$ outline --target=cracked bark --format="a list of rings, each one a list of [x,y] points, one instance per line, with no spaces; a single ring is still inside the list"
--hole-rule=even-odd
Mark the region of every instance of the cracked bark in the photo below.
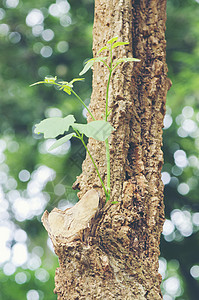
[[[75,217],[75,206],[72,211],[61,212],[56,210],[50,214],[45,213],[43,217],[44,224],[53,242],[55,251],[59,258],[60,267],[56,270],[55,283],[55,292],[60,299],[162,299],[160,288],[161,277],[158,273],[158,261],[160,236],[164,220],[163,187],[161,179],[161,170],[163,162],[162,145],[162,131],[166,97],[167,91],[170,87],[165,59],[165,44],[166,0],[116,0],[95,0],[95,16],[93,34],[93,56],[111,37],[118,36],[120,41],[128,41],[130,45],[114,49],[114,59],[121,57],[135,57],[142,59],[140,63],[129,63],[123,64],[115,70],[111,81],[109,107],[112,111],[109,120],[115,129],[109,140],[111,157],[111,201],[119,201],[113,205],[108,204],[104,205],[105,197],[95,170],[88,155],[85,160],[82,167],[82,173],[77,179],[73,187],[79,189],[80,205],[76,208],[78,212]],[[93,89],[90,106],[92,112],[96,119],[101,119],[105,109],[105,96],[108,71],[98,62],[93,68]],[[104,143],[90,139],[88,145],[104,181],[106,181],[106,164]],[[79,227],[70,238],[67,230],[69,214]],[[85,214],[84,203],[89,207],[93,203],[94,208],[90,208],[89,212]],[[79,217],[84,214],[83,220]],[[92,121],[88,116],[88,122]]]

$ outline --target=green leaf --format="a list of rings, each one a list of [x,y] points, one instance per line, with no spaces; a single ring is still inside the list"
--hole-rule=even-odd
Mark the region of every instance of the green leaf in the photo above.
[[[94,62],[102,62],[106,59],[108,58],[106,57],[95,57],[97,58],[93,58]]]
[[[61,90],[62,90],[68,94],[71,95],[71,91],[73,86],[73,82],[80,81],[84,80],[84,78],[77,78],[73,79],[73,80],[69,82],[65,81],[62,81],[58,82],[59,88]]]
[[[45,83],[52,84],[54,84],[57,79],[57,76],[53,77],[45,77]]]
[[[81,81],[85,79],[86,78],[74,78],[72,81],[71,80],[69,84],[72,84],[77,81]],[[72,86],[73,88],[73,85]]]
[[[63,88],[63,91],[70,95],[71,95],[71,88],[67,86]]]
[[[95,57],[97,58],[93,58],[87,61],[83,69],[79,74],[81,76],[84,74],[93,66],[94,62],[103,62],[103,60],[104,60],[108,57]]]
[[[102,47],[97,53],[98,54],[102,52],[104,50],[108,50],[110,49],[106,46]]]
[[[94,62],[92,58],[91,60],[88,60],[85,64],[84,68],[83,69],[79,74],[81,76],[87,72],[93,65]]]
[[[68,94],[71,95],[71,90],[72,88],[68,85],[62,85],[60,88],[60,90],[62,90]]]
[[[45,83],[45,81],[39,81],[41,82],[37,82],[30,85],[28,86],[30,87],[41,84]]]
[[[87,124],[82,124],[74,123],[72,126],[73,128],[77,130],[81,133],[85,134],[87,137],[91,137],[97,140],[101,141],[105,141],[111,134],[114,129],[109,122],[108,122],[101,120],[99,121],[93,121]]]
[[[69,134],[57,140],[49,149],[49,151],[53,150],[60,146],[69,140],[74,136],[76,136],[76,134],[74,133],[70,133],[72,134]]]
[[[112,201],[111,204],[116,204],[120,202],[117,201]]]
[[[113,109],[113,108],[108,112],[107,116],[109,116],[111,113]]]
[[[116,63],[126,62],[135,61],[140,61],[140,59],[134,58],[121,58],[117,60]]]
[[[38,124],[36,124],[34,132],[38,134],[41,133],[45,134],[44,135],[44,138],[54,138],[61,134],[64,134],[65,131],[68,131],[69,127],[70,126],[74,124],[75,120],[74,116],[72,115],[68,115],[68,116],[64,118],[58,117],[48,118],[42,121]]]
[[[115,65],[113,67],[114,70],[120,63],[125,62],[127,62],[136,61],[134,62],[138,61],[136,62],[140,61],[140,59],[134,58],[122,58],[117,60]]]
[[[112,49],[114,49],[116,47],[123,45],[127,45],[130,43],[128,42],[117,42],[112,45]]]
[[[54,84],[57,79],[57,76],[53,77],[45,77],[44,81],[41,81],[31,84],[30,87],[41,84],[45,83],[50,84]]]
[[[75,78],[69,82],[65,81],[59,81],[58,83],[65,86],[65,85],[71,87],[73,87],[73,82],[80,81],[84,80],[84,78]]]
[[[107,43],[109,44],[113,44],[116,40],[117,42],[118,37],[115,37],[111,38]]]

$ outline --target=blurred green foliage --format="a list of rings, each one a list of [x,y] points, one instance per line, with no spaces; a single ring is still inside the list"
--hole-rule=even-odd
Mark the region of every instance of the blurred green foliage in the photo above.
[[[81,164],[86,153],[75,139],[53,155],[46,152],[49,145],[42,138],[33,134],[33,126],[45,117],[72,114],[82,123],[85,119],[85,114],[76,99],[52,88],[39,86],[32,88],[27,87],[32,83],[41,80],[47,75],[57,76],[68,81],[77,76],[86,58],[92,57],[93,0],[68,1],[64,0],[51,1],[47,0],[34,1],[26,0],[2,0],[0,8],[0,120],[0,247],[0,300],[23,299],[56,299],[53,293],[55,268],[59,265],[53,252],[47,235],[40,221],[44,209],[50,210],[55,206],[62,208],[68,207],[77,200],[76,193],[70,188],[76,177],[81,173]],[[163,277],[162,288],[165,300],[179,299],[196,300],[199,294],[199,260],[198,256],[199,238],[199,128],[199,2],[194,0],[168,0],[167,37],[167,59],[170,77],[174,85],[168,93],[167,114],[165,118],[164,141],[163,147],[165,162],[163,169],[163,180],[165,184],[165,203],[166,219],[161,244],[160,270]],[[91,75],[89,72],[84,83],[76,83],[75,88],[88,105],[91,92]]]
[[[170,176],[168,184],[165,185],[165,200],[166,216],[167,220],[165,224],[161,244],[161,254],[166,260],[162,261],[162,268],[165,270],[163,278],[163,293],[167,293],[167,299],[189,299],[194,300],[198,299],[199,291],[199,260],[197,248],[199,250],[199,198],[198,194],[199,186],[199,67],[198,63],[199,59],[199,5],[198,1],[184,0],[179,1],[168,1],[167,10],[167,28],[166,32],[167,46],[167,59],[169,71],[169,77],[171,78],[173,85],[168,93],[167,102],[167,114],[165,119],[165,123],[169,128],[163,132],[164,144],[163,148],[165,163],[163,167],[163,174]]]

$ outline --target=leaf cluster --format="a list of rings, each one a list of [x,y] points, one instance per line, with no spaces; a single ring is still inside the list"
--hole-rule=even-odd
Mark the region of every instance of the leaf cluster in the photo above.
[[[97,140],[101,141],[105,141],[109,137],[111,133],[114,129],[109,122],[103,120],[93,121],[87,124],[83,124],[75,123],[75,119],[73,115],[69,115],[63,118],[59,117],[48,118],[42,121],[35,126],[35,133],[39,134],[42,133],[44,134],[44,138],[55,138],[63,134],[68,131],[70,126],[72,127],[75,132],[68,134],[63,137],[58,139],[48,150],[53,150],[69,140],[73,137],[80,138],[84,138],[80,134],[85,135],[89,138],[91,137]]]
[[[129,58],[120,58],[117,60],[115,62],[113,66],[108,66],[107,62],[106,64],[106,59],[109,57],[105,56],[107,57],[99,57],[93,58],[87,61],[83,69],[79,74],[81,76],[85,74],[93,65],[96,62],[101,62],[105,65],[106,65],[109,70],[113,71],[120,63],[124,62],[137,62],[141,60],[133,57]],[[102,47],[98,52],[98,54],[105,50],[106,50],[111,53],[111,57],[112,55],[112,50],[117,47],[124,45],[128,45],[130,43],[126,42],[117,42],[118,38],[119,37],[114,37],[108,41],[106,46]]]
[[[65,92],[70,96],[72,92],[76,97],[85,107],[93,120],[92,122],[85,124],[76,123],[73,115],[69,115],[63,118],[59,117],[49,118],[42,121],[35,126],[35,133],[43,133],[45,138],[59,138],[50,148],[49,150],[53,150],[69,140],[73,137],[80,139],[89,155],[98,175],[105,193],[107,202],[110,198],[110,157],[109,144],[108,139],[114,129],[111,125],[107,120],[109,115],[112,111],[108,111],[108,107],[109,89],[111,76],[113,71],[120,63],[125,62],[140,61],[139,59],[133,58],[121,58],[117,60],[113,63],[112,52],[114,48],[124,45],[130,44],[126,42],[118,42],[118,37],[114,37],[108,41],[106,46],[102,47],[98,53],[99,53],[105,50],[109,51],[109,56],[104,57],[99,57],[93,58],[87,61],[83,69],[79,74],[80,76],[84,74],[92,67],[95,62],[101,62],[108,68],[109,72],[109,77],[107,83],[106,93],[106,97],[105,120],[96,120],[82,99],[77,95],[73,89],[73,83],[77,81],[82,81],[84,78],[76,78],[69,82],[65,81],[59,81],[56,76],[54,77],[46,77],[44,81],[40,81],[31,85],[32,86],[40,84],[48,84],[57,86],[59,90],[63,90]],[[105,141],[106,152],[107,168],[107,189],[103,182],[98,169],[94,161],[92,156],[87,147],[84,141],[84,135],[89,138],[93,138],[99,141]],[[72,127],[74,133],[69,133],[60,138],[57,137],[64,134],[69,130],[69,127]],[[110,66],[106,61],[108,57],[110,57]]]
[[[71,81],[70,82],[64,81],[59,81],[57,80],[57,76],[53,77],[45,77],[44,81],[41,81],[31,84],[30,87],[41,84],[47,84],[56,85],[59,89],[64,91],[65,92],[69,95],[71,95],[72,90],[73,86],[74,81],[75,82],[84,80],[84,78],[75,78]]]

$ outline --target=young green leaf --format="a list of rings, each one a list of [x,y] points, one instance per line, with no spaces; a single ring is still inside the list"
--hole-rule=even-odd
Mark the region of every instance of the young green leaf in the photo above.
[[[116,47],[123,45],[127,45],[130,43],[128,42],[117,42],[112,45],[112,49],[114,49]]]
[[[44,138],[54,138],[61,134],[64,134],[65,131],[68,131],[69,127],[70,126],[74,124],[75,120],[74,116],[72,115],[68,115],[68,116],[64,118],[58,117],[48,118],[42,121],[38,124],[36,124],[34,132],[38,134],[41,133],[45,134],[44,135]]]
[[[73,83],[77,81],[81,81],[85,79],[83,78],[77,78],[73,79],[73,80],[69,82],[65,81],[59,81],[58,84],[60,90],[62,90],[68,94],[71,95],[71,92],[73,87]]]
[[[73,83],[77,81],[81,81],[85,79],[83,78],[75,78],[69,82],[65,81],[59,81],[58,83],[62,85],[71,87],[72,88],[73,87]]]
[[[67,82],[60,82],[59,85],[59,90],[62,90],[68,94],[71,95],[71,93],[72,87],[69,85],[73,85]]]
[[[111,113],[113,109],[113,107],[110,111],[109,110],[107,115],[108,117]]]
[[[74,133],[70,133],[72,134],[69,134],[57,140],[49,149],[49,151],[53,150],[60,146],[69,140],[74,136],[76,136],[76,134]]]
[[[85,64],[84,68],[83,69],[79,74],[81,76],[87,72],[93,65],[94,62],[92,58],[91,60],[88,60]]]
[[[102,62],[106,59],[108,58],[106,57],[95,57],[97,58],[93,58],[94,62]]]
[[[120,202],[117,201],[112,201],[111,204],[116,204]]]
[[[68,94],[69,95],[71,95],[71,90],[72,88],[66,85],[64,85],[59,89],[62,90]]]
[[[102,62],[108,57],[95,57],[97,58],[93,58],[87,61],[83,69],[79,74],[81,76],[84,74],[93,66],[94,62]]]
[[[114,37],[112,38],[106,43],[111,44],[112,44],[119,39],[117,38],[119,37]]]
[[[49,84],[54,84],[57,79],[57,76],[53,77],[45,77],[44,81],[41,81],[31,84],[30,87],[37,85],[46,83]]]
[[[45,81],[41,81],[34,83],[28,86],[30,87],[41,84],[45,83]]]
[[[102,47],[97,53],[98,54],[102,52],[104,50],[108,50],[110,49],[106,46]]]
[[[55,83],[56,79],[57,81],[57,76],[53,77],[45,77],[45,83],[51,84]]]
[[[140,59],[134,58],[121,58],[116,61],[118,62],[123,62],[136,61],[140,61]]]
[[[127,62],[136,61],[134,62],[138,61],[136,62],[140,61],[140,59],[134,58],[120,58],[122,59],[118,59],[115,64],[113,68],[113,71],[120,63],[125,62]]]
[[[85,79],[86,78],[75,78],[71,81],[70,82],[69,84],[72,84],[71,88],[72,86],[73,88],[73,83],[77,81],[81,81]]]
[[[82,124],[74,123],[72,126],[73,128],[77,130],[81,133],[85,134],[87,137],[91,137],[97,140],[101,141],[105,141],[111,134],[114,129],[109,122],[108,122],[101,120],[99,121],[93,121],[87,124]]]

